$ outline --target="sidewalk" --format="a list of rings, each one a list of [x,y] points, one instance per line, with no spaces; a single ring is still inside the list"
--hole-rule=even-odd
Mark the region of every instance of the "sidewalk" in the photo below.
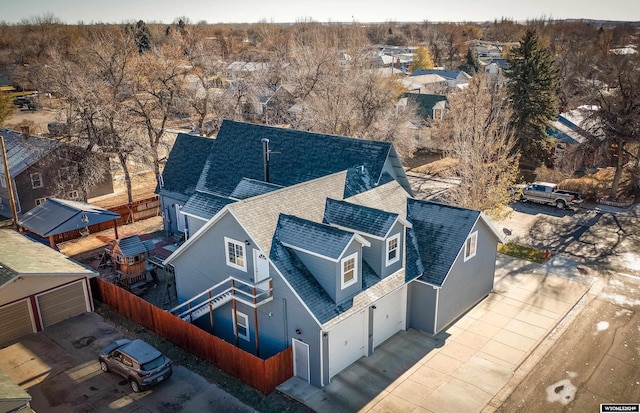
[[[319,390],[296,378],[289,380],[278,389],[317,411],[346,412],[481,412],[510,380],[518,369],[588,291],[589,287],[572,261],[553,258],[547,267],[509,257],[500,256],[497,261],[495,287],[491,294],[444,332],[432,337],[412,329],[397,334],[377,348],[372,356],[363,358],[335,377],[330,384]]]

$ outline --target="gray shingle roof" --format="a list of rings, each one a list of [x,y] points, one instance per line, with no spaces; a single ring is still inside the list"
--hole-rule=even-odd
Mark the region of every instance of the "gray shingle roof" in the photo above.
[[[236,202],[230,198],[198,192],[195,192],[185,204],[182,209],[183,212],[197,216],[207,220],[214,216],[217,213],[226,205]]]
[[[211,152],[198,185],[199,190],[227,196],[231,194],[243,178],[263,180],[263,169],[262,138],[270,139],[270,182],[282,186],[289,186],[351,168],[362,166],[368,181],[368,189],[376,185],[381,177],[385,162],[392,148],[391,143],[359,139],[244,123],[225,120],[216,139],[215,150]]]
[[[345,201],[352,203],[379,209],[389,212],[397,214],[402,217],[406,217],[406,212],[407,208],[406,203],[409,195],[404,188],[395,181],[390,182],[367,191],[345,199]]]
[[[41,236],[46,237],[71,231],[97,224],[118,219],[120,215],[114,212],[87,203],[51,198],[27,212],[19,219],[18,225],[28,230]]]
[[[5,145],[10,172],[12,177],[17,176],[40,159],[62,145],[62,143],[54,140],[37,136],[31,135],[26,139],[23,137],[22,133],[8,129],[0,129],[0,135],[4,137]],[[0,156],[0,174],[4,175],[4,162]]]
[[[252,179],[243,178],[234,189],[230,195],[231,198],[240,199],[244,199],[270,192],[280,188],[282,188],[282,186],[269,183]]]
[[[419,271],[421,266],[413,264],[416,258],[413,254],[417,253],[426,271],[422,274],[421,279],[436,286],[441,286],[444,280],[480,215],[479,211],[426,201],[411,199],[407,199],[407,219],[414,227],[408,230],[410,237],[415,237],[415,241],[408,240],[417,244],[417,251],[411,251],[408,247],[407,271]],[[420,275],[411,273],[407,276],[415,276]]]
[[[177,136],[168,158],[167,162],[163,170],[162,177],[163,186],[155,191],[159,193],[165,191],[186,196],[191,196],[195,191],[197,183],[205,163],[213,148],[215,143],[215,139],[187,134],[181,133]]]
[[[148,252],[146,246],[138,235],[134,235],[132,236],[120,239],[117,241],[120,248],[122,252],[125,257],[129,257]]]
[[[470,79],[471,77],[465,72],[461,70],[432,69],[416,69],[409,77],[416,76],[435,74],[441,76],[446,79],[451,80],[458,78],[462,74],[466,75],[465,77]]]
[[[308,251],[319,255],[337,260],[342,254],[352,240],[354,233],[324,224],[314,222],[289,215],[281,214],[279,220],[277,227],[278,239],[284,245]]]
[[[410,93],[405,93],[402,97],[406,97],[409,101],[417,103],[419,115],[425,118],[429,118],[433,119],[433,110],[436,105],[440,102],[447,102],[447,98],[443,95]]]
[[[390,213],[379,209],[373,208],[338,200],[327,199],[325,207],[323,222],[336,225],[379,237],[385,237],[398,218],[398,214]]]

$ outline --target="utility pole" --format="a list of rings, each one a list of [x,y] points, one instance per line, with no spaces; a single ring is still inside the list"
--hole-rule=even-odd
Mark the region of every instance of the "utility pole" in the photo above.
[[[13,218],[14,224],[14,229],[18,229],[18,221],[16,208],[12,183],[10,174],[5,145],[4,138],[3,136],[0,136],[0,147],[4,164],[4,172],[6,181],[6,185],[9,195]]]

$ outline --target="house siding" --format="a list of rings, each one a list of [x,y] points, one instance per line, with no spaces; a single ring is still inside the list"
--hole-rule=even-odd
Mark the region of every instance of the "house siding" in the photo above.
[[[205,225],[207,221],[200,218],[197,218],[192,216],[186,215],[188,232],[189,236],[193,236],[197,231]],[[175,208],[174,211],[175,213]]]
[[[85,278],[85,276],[61,276],[57,275],[53,276],[48,276],[28,276],[16,278],[9,283],[5,285],[0,290],[0,303],[3,304],[15,301],[47,290],[55,287]]]
[[[364,234],[364,238],[371,243],[371,247],[366,247],[366,246],[362,248],[362,258],[373,270],[380,278],[383,278],[385,273],[384,270],[384,256],[385,240],[376,239],[370,238],[365,235]]]
[[[174,195],[162,194],[160,196],[163,218],[163,222],[164,230],[170,233],[176,233],[178,232],[176,216],[175,204],[184,205],[188,199],[188,197],[183,197],[177,194]]]
[[[336,263],[335,278],[337,285],[335,297],[336,303],[340,303],[358,293],[362,290],[362,247],[360,243],[356,241],[352,241],[348,247],[345,250],[340,260]],[[357,282],[347,287],[343,291],[341,288],[341,260],[349,256],[357,252],[356,263],[357,261]]]
[[[409,313],[407,314],[408,326],[425,332],[429,334],[434,334],[435,330],[435,312],[437,300],[437,289],[430,285],[419,281],[414,281],[409,285],[407,309]]]
[[[436,329],[435,333],[440,332],[490,293],[493,287],[495,268],[495,259],[498,240],[485,223],[479,220],[470,233],[478,231],[477,251],[474,257],[464,263],[464,251],[460,252],[441,288],[437,311]]]

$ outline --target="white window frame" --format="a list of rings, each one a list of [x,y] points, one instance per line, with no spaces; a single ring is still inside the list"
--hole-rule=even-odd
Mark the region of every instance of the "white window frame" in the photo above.
[[[400,235],[399,233],[387,238],[385,251],[386,253],[385,258],[386,266],[389,266],[399,261],[400,257]],[[389,259],[389,253],[393,250],[389,250],[392,240],[396,240],[396,244],[395,251],[396,254],[394,258]]]
[[[6,179],[6,175],[5,177],[4,173],[0,173],[0,186],[3,188],[7,188]]]
[[[37,207],[38,206],[43,203],[49,198],[45,197],[43,198],[39,198],[35,199],[35,203]]]
[[[350,255],[342,259],[340,263],[340,277],[341,289],[344,289],[354,284],[358,281],[358,252]],[[354,274],[352,279],[346,282],[345,283],[344,277],[345,275],[344,266],[346,262],[352,260],[353,258],[354,264],[353,270]]]
[[[242,271],[247,272],[247,257],[246,250],[244,242],[242,242],[226,237],[224,237],[225,256],[226,264],[231,267]],[[243,260],[243,264],[242,266],[232,261],[229,252],[229,245],[231,244],[241,248]]]
[[[248,316],[241,312],[232,310],[233,314],[234,324],[234,332],[238,337],[248,341],[250,340],[250,330]],[[246,332],[246,335],[239,332],[238,325],[244,328]],[[241,320],[244,324],[240,323]]]
[[[42,175],[39,173],[32,173],[31,175],[30,173],[30,177],[32,188],[32,189],[36,189],[44,187]],[[39,182],[39,185],[36,185],[36,182],[33,182],[35,181]]]
[[[464,260],[465,262],[472,258],[476,255],[478,246],[477,244],[478,236],[478,230],[469,235],[465,241],[464,250]]]
[[[79,191],[75,190],[73,190],[68,193],[68,198],[72,200],[76,200],[79,199]]]

